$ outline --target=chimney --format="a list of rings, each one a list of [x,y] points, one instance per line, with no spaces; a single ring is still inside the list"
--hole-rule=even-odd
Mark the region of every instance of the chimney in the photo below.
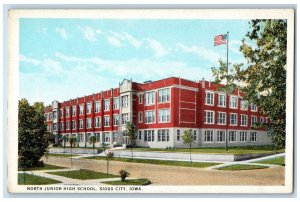
[[[205,81],[203,77],[202,80],[202,88],[205,88]]]
[[[209,82],[209,88],[211,86],[211,82],[209,80],[208,84]]]

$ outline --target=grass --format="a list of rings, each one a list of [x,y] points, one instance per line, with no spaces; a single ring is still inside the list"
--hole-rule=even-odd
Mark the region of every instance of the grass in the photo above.
[[[99,179],[110,178],[119,177],[119,176],[111,174],[109,174],[98,172],[83,169],[72,171],[49,172],[49,174],[50,174],[67,177],[68,178],[84,180],[95,179]]]
[[[65,167],[61,167],[53,165],[48,164],[44,164],[44,166],[42,167],[35,167],[26,169],[26,171],[30,171],[45,170],[60,169],[65,169]],[[22,171],[22,169],[20,168],[17,170]]]
[[[67,158],[73,156],[71,157],[79,156],[77,155],[76,155],[72,154],[74,155],[68,154],[48,154],[49,157],[63,157]]]
[[[248,154],[267,153],[274,153],[274,150],[272,145],[263,145],[259,146],[229,146],[228,152],[227,150],[226,152],[224,147],[217,147],[197,148],[193,148],[192,147],[191,152],[195,154],[203,153],[220,154]],[[137,151],[147,151],[166,152],[176,152],[189,153],[191,149],[187,148],[176,148],[165,150],[167,149],[155,148],[135,148],[132,150]],[[278,150],[277,153],[284,152],[284,150]],[[127,149],[125,150],[129,150],[131,149]]]
[[[24,181],[24,173],[19,173],[18,176],[18,184],[21,185],[44,185],[53,184],[62,183],[59,181],[48,178],[37,176],[30,174],[25,173],[25,184]]]
[[[114,161],[118,161],[134,163],[138,163],[153,164],[159,165],[174,166],[194,167],[198,167],[203,168],[212,166],[220,164],[221,163],[217,163],[199,162],[195,162],[191,163],[188,161],[175,161],[165,160],[147,159],[139,159],[123,158],[115,157],[110,160]],[[87,159],[105,160],[107,158],[105,157],[98,156],[94,157],[87,157]]]
[[[134,179],[122,181],[121,180],[117,181],[111,181],[103,182],[104,184],[115,185],[147,185],[151,184],[151,181],[145,178],[141,178],[139,179]]]
[[[231,171],[244,170],[248,170],[263,169],[268,168],[268,166],[253,165],[239,164],[235,164],[233,165],[217,168],[219,170]]]
[[[285,157],[275,157],[277,158],[273,158],[259,161],[253,162],[253,163],[268,164],[272,164],[276,165],[285,166]]]

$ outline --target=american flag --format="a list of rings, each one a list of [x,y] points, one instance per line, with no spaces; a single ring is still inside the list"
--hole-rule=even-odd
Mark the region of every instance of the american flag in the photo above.
[[[225,35],[219,35],[214,37],[214,46],[222,45],[223,44],[227,44],[227,34],[223,34]]]

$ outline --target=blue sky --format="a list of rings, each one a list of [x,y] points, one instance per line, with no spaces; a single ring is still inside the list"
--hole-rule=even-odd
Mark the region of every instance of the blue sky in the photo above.
[[[30,102],[41,101],[47,104],[54,100],[62,101],[102,91],[115,87],[125,78],[132,79],[137,82],[142,82],[148,80],[156,80],[168,77],[175,76],[197,81],[202,79],[213,80],[211,73],[211,66],[217,66],[219,58],[226,59],[226,45],[213,47],[213,37],[230,31],[229,46],[229,61],[235,63],[246,62],[238,49],[242,39],[250,28],[247,20],[147,20],[85,19],[20,19],[20,64],[19,68],[20,80],[20,98],[27,98]]]

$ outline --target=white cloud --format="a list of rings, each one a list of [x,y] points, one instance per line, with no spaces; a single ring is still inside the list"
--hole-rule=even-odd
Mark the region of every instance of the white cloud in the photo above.
[[[240,53],[239,49],[242,44],[243,43],[239,40],[233,40],[229,42],[229,50],[237,54],[241,54],[241,51]]]
[[[125,37],[131,45],[138,49],[143,43],[143,42],[137,39],[131,35],[126,32],[123,33]]]
[[[64,39],[68,39],[69,37],[65,29],[61,28],[55,28],[55,32],[56,32]]]
[[[112,45],[116,47],[121,47],[122,46],[120,41],[116,38],[112,36],[106,36],[107,41]]]
[[[111,31],[109,31],[109,34],[111,35],[106,34],[107,38],[108,38],[112,37],[114,41],[118,40],[120,45],[121,45],[121,41],[123,42],[127,42],[134,47],[138,49],[143,43],[142,41],[137,39],[131,35],[126,32],[119,33]],[[112,45],[115,45],[113,42]]]
[[[38,65],[40,64],[40,60],[35,59],[33,58],[27,57],[21,54],[19,56],[19,61],[22,62],[29,63],[37,66]]]
[[[90,27],[86,26],[84,27],[79,27],[79,28],[83,33],[85,39],[92,42],[95,41],[99,40],[96,38],[96,34],[102,33],[101,32],[101,30],[96,30],[96,31]]]
[[[149,42],[150,49],[151,48],[153,49],[155,53],[155,57],[158,58],[160,58],[168,54],[167,50],[157,41],[153,39],[150,38],[146,40]]]

